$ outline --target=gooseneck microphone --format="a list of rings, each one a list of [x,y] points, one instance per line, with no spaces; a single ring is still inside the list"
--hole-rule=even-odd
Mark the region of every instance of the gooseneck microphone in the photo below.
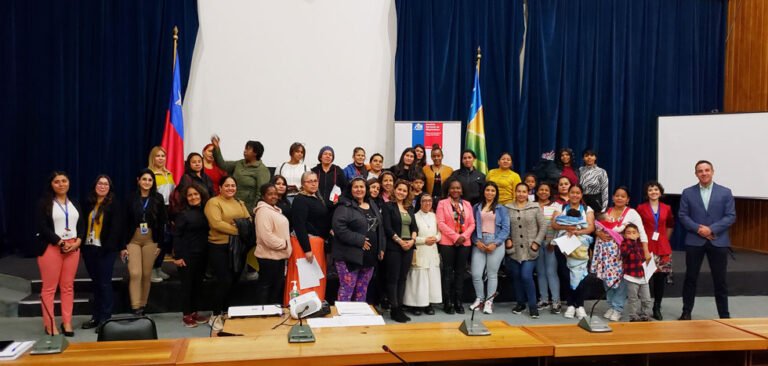
[[[391,354],[399,360],[403,364],[408,365],[410,364],[406,361],[396,353],[390,349],[387,345],[382,345],[382,349],[386,352],[390,353]]]

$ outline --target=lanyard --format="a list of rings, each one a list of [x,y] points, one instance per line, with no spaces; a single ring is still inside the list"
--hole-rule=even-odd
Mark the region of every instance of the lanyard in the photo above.
[[[660,203],[657,209],[654,213],[652,205],[649,202],[649,206],[652,212],[654,219],[655,223],[655,227],[654,232],[658,232],[658,226],[660,218]]]
[[[90,232],[88,233],[93,234],[95,231],[94,222],[96,215],[97,217],[97,212],[96,208],[94,208],[91,213],[90,228]]]
[[[146,211],[150,197],[147,197],[143,205],[142,212],[142,222],[146,222]]]
[[[69,229],[68,208],[68,199],[65,199],[65,204],[63,207],[58,200],[59,199],[54,199],[54,201],[60,208],[65,214],[65,230],[67,231],[71,230]]]

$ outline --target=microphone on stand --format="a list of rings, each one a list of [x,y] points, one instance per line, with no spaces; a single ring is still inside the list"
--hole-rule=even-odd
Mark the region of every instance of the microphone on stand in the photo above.
[[[465,319],[460,325],[459,330],[466,335],[471,336],[486,336],[491,334],[489,329],[480,321],[474,321],[475,311],[484,307],[486,301],[493,299],[497,296],[498,292],[496,292],[480,302],[480,304],[474,308],[470,307],[470,310],[472,310],[472,314],[470,319]]]
[[[402,364],[409,365],[409,363],[402,358],[396,353],[390,349],[387,345],[382,345],[382,349],[386,352],[390,353],[391,354],[399,360]]]

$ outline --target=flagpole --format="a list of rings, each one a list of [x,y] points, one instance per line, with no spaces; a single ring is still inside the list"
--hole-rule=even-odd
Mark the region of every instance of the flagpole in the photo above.
[[[173,36],[174,46],[173,51],[172,68],[172,72],[175,72],[175,63],[177,52],[177,42],[179,37],[178,34],[178,27],[174,26],[173,32]]]
[[[482,56],[481,53],[481,48],[482,47],[478,46],[477,51],[477,56],[476,67],[478,68],[478,72],[479,72],[480,62]]]

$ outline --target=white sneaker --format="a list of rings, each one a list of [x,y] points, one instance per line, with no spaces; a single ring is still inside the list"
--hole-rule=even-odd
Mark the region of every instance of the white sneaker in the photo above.
[[[476,298],[474,302],[471,304],[469,308],[470,310],[474,310],[478,308],[482,301],[480,298]]]
[[[158,273],[159,269],[153,269],[151,273],[151,282],[154,283],[158,283],[163,281],[163,280],[162,276]]]
[[[573,306],[568,306],[565,312],[564,313],[564,317],[566,318],[570,318],[570,319],[574,318],[575,312],[576,312],[576,308]]]
[[[579,320],[583,318],[587,317],[587,314],[584,307],[582,306],[581,306],[576,309],[576,316]]]
[[[483,312],[486,314],[492,314],[493,310],[493,303],[491,300],[487,300],[484,305]]]
[[[170,275],[163,271],[162,268],[156,268],[158,276],[162,278],[164,280],[168,280],[170,277]]]
[[[621,312],[614,310],[613,313],[609,319],[616,322],[620,321],[622,315]]]
[[[614,309],[613,308],[609,308],[603,315],[604,318],[609,319],[610,319],[614,311]]]

